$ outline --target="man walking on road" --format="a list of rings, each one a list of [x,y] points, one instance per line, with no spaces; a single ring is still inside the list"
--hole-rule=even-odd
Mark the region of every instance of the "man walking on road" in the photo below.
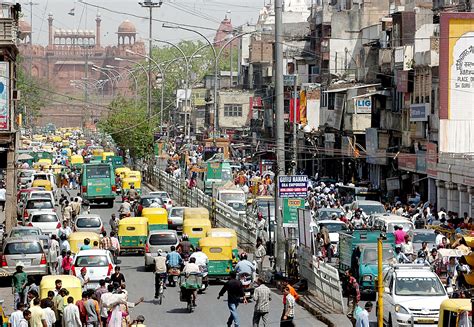
[[[263,268],[262,270],[263,265],[263,261],[266,254],[266,250],[261,238],[257,238],[256,245],[256,250],[254,254],[255,259],[257,264],[257,275],[258,273],[261,277],[262,276]]]
[[[247,300],[245,299],[244,294],[243,287],[240,281],[236,279],[236,272],[231,270],[230,274],[230,278],[224,285],[219,294],[217,298],[218,300],[222,296],[227,292],[228,294],[228,307],[230,311],[230,315],[227,322],[227,327],[231,327],[233,322],[235,327],[240,327],[240,321],[237,309],[241,298],[243,298],[244,303],[247,304]]]
[[[253,317],[253,327],[259,327],[260,318],[262,319],[263,327],[267,327],[268,319],[269,309],[271,298],[271,292],[269,288],[265,285],[262,278],[257,278],[258,287],[255,288],[253,298],[255,302],[255,305]]]
[[[287,285],[284,290],[285,304],[281,321],[280,326],[281,327],[290,327],[295,326],[293,321],[295,316],[295,306],[296,302],[294,297],[290,294],[290,289]]]
[[[356,327],[368,327],[370,326],[369,319],[369,315],[372,310],[373,306],[373,303],[369,301],[365,304],[365,308],[356,318]]]

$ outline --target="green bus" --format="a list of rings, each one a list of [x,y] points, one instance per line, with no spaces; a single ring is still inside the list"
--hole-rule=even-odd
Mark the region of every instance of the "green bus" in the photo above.
[[[228,182],[233,180],[232,171],[231,167],[229,162],[225,161],[210,161],[210,160],[206,162],[207,167],[206,171],[204,175],[204,189],[206,194],[212,196],[214,187],[215,189],[224,185]]]
[[[88,164],[84,164],[81,176],[81,197],[91,203],[102,203],[106,202],[111,209],[113,207],[116,194],[115,176],[112,164],[108,163],[90,163]]]

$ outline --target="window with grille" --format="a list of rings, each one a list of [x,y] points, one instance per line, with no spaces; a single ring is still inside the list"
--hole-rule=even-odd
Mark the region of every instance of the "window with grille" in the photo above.
[[[224,117],[242,117],[242,105],[240,104],[225,104],[224,107]]]

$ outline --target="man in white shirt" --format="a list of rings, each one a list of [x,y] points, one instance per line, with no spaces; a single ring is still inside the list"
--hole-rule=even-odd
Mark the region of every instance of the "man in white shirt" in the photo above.
[[[199,266],[207,266],[209,260],[207,256],[203,251],[202,253],[202,248],[198,246],[197,248],[196,246],[196,251],[189,257],[191,258],[195,258],[195,263]]]
[[[17,310],[12,313],[9,318],[9,322],[11,327],[18,327],[20,326],[20,322],[23,318],[24,320],[23,313],[23,312],[25,308],[25,304],[23,303],[18,303]]]
[[[373,306],[373,303],[369,301],[365,304],[365,308],[356,318],[356,327],[368,327],[370,326],[369,319],[369,315],[372,310]]]
[[[200,273],[201,271],[199,267],[200,266],[196,264],[196,258],[191,256],[188,262],[185,266],[183,270],[183,273],[187,275],[191,274],[192,273]]]
[[[74,301],[73,297],[68,297],[67,301],[68,305],[64,308],[63,319],[63,326],[74,327],[81,327],[82,325],[80,318],[79,310],[77,306],[73,303]]]

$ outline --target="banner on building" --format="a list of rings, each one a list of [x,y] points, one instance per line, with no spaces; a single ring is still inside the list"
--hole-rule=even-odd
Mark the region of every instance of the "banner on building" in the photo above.
[[[319,88],[309,89],[306,92],[306,114],[307,124],[311,129],[318,130],[320,123],[320,100],[321,92]]]
[[[440,13],[440,51],[439,60],[440,94],[439,116],[440,120],[439,133],[439,152],[466,153],[474,152],[474,139],[471,134],[474,127],[474,104],[472,96],[474,92],[474,54],[472,42],[474,35],[474,13],[470,12],[461,13]]]
[[[299,122],[304,125],[308,124],[307,123],[306,110],[306,103],[307,105],[306,96],[306,92],[307,91],[304,90],[300,91],[300,106],[299,110],[300,114],[300,118]]]
[[[308,188],[308,177],[305,175],[288,175],[284,176],[279,176],[278,181],[278,190],[280,198],[298,198],[307,196]]]
[[[396,70],[396,84],[397,92],[399,92],[403,93],[408,92],[408,71],[400,70]]]
[[[372,100],[370,96],[366,97],[359,97],[354,99],[354,103],[355,113],[358,114],[370,114],[372,111]]]
[[[401,189],[400,188],[400,181],[399,177],[395,177],[391,178],[387,178],[386,181],[386,185],[387,191],[392,191]]]
[[[398,160],[398,168],[404,170],[415,172],[416,172],[416,165],[417,159],[416,154],[404,153],[400,153],[397,158]]]
[[[295,106],[296,108],[296,123],[299,123],[300,121],[300,100],[298,97],[296,100],[296,107],[295,104],[295,98],[292,97],[291,99],[290,97],[289,120],[292,124],[293,123],[295,118]]]
[[[328,126],[329,126],[338,130],[341,128],[342,119],[344,110],[345,98],[345,94],[336,93],[335,95],[334,104],[334,109],[332,110],[328,110],[327,122]]]
[[[10,79],[9,62],[0,62],[0,130],[9,130],[10,112],[10,99],[9,95],[10,89]]]

